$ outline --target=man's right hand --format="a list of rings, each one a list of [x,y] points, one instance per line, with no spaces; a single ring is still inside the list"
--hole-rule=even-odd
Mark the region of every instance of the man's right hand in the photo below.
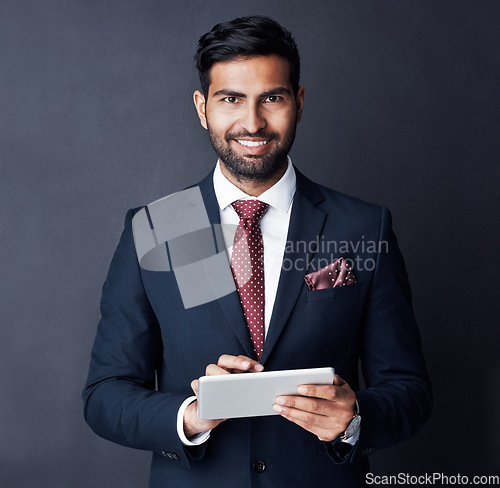
[[[261,372],[265,369],[261,364],[254,360],[245,356],[221,355],[217,364],[209,364],[206,368],[205,375],[236,374],[246,372]],[[196,400],[187,407],[184,414],[184,431],[187,438],[212,429],[226,419],[206,420],[200,419],[198,415],[198,404]],[[191,386],[196,396],[198,396],[198,379],[192,381]]]

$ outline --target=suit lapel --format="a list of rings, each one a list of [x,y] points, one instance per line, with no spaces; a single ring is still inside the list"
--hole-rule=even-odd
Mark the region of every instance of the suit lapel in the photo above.
[[[235,333],[243,347],[247,356],[252,358],[256,358],[247,324],[243,314],[243,309],[237,291],[235,291],[217,300],[221,310],[221,315],[224,316]],[[199,186],[205,205],[209,219],[212,225],[220,229],[220,214],[218,204],[213,186],[213,170],[205,179],[200,182]],[[217,241],[219,243],[217,252],[221,252],[225,249],[222,236],[218,236]],[[226,265],[230,268],[229,259]],[[229,350],[224,352],[231,353]]]
[[[319,191],[318,186],[304,176],[295,168],[297,179],[297,187],[294,199],[283,263],[268,333],[266,337],[261,363],[264,363],[275,346],[284,328],[295,305],[304,283],[304,277],[315,252],[314,246],[310,246],[310,242],[316,242],[321,234],[326,214],[320,210],[316,206],[323,198]]]

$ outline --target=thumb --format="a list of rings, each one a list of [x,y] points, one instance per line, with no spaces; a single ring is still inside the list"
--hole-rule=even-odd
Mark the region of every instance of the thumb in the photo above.
[[[191,387],[196,396],[198,396],[199,383],[200,382],[196,379],[191,382]]]

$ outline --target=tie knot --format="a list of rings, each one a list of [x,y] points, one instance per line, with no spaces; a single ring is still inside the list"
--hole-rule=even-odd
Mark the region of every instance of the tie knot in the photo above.
[[[259,222],[268,209],[269,205],[265,203],[258,200],[240,200],[232,203],[232,205],[241,220],[250,219]]]

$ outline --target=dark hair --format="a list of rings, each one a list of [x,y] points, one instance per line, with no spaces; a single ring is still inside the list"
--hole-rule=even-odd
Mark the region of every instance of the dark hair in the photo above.
[[[202,92],[207,96],[210,83],[210,70],[215,63],[228,61],[238,56],[277,55],[281,56],[289,62],[290,70],[290,78],[295,96],[299,87],[300,69],[300,58],[296,44],[290,32],[275,21],[266,16],[250,16],[235,19],[229,22],[221,23],[214,26],[211,31],[205,34],[199,39],[198,48],[195,54],[195,60],[199,75]]]

